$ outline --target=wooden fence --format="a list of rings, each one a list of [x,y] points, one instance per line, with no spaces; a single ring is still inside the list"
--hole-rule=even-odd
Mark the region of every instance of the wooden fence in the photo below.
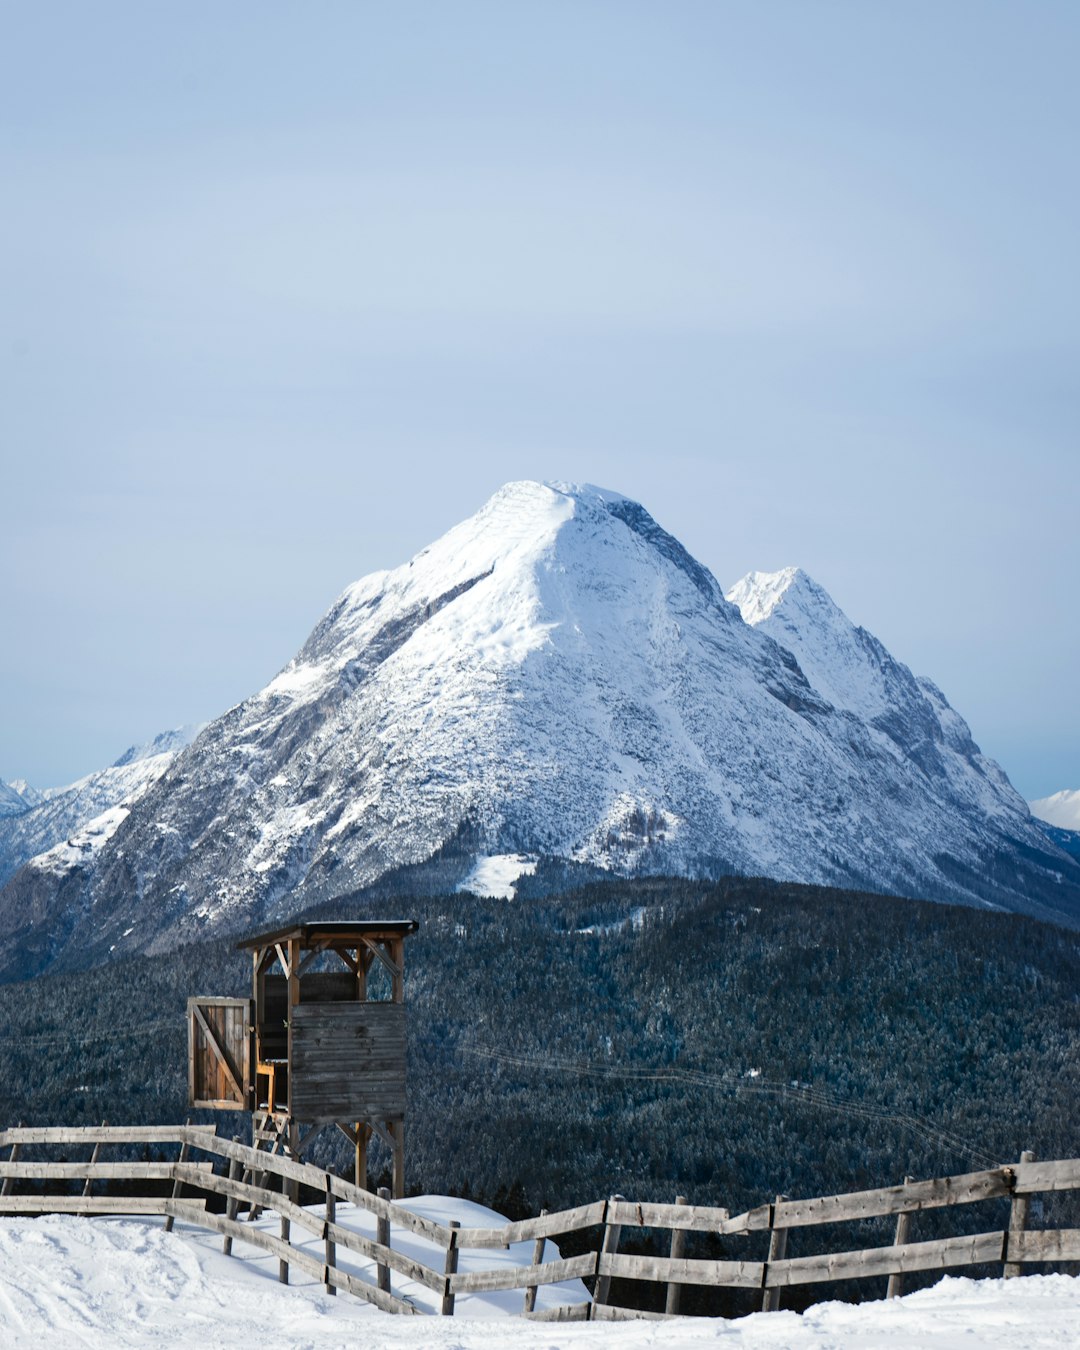
[[[386,1311],[412,1315],[421,1311],[400,1285],[414,1281],[432,1292],[443,1315],[453,1314],[457,1294],[521,1290],[523,1316],[552,1322],[677,1316],[685,1286],[757,1290],[765,1310],[776,1308],[784,1287],[888,1276],[888,1296],[900,1294],[904,1275],[1003,1262],[1005,1275],[1018,1275],[1026,1264],[1080,1260],[1080,1229],[1028,1229],[1030,1196],[1040,1193],[1080,1190],[1080,1159],[1037,1161],[1028,1152],[1013,1166],[803,1201],[778,1196],[774,1202],[735,1216],[720,1207],[632,1202],[619,1197],[488,1229],[439,1224],[318,1168],[222,1138],[211,1125],[177,1127],[15,1128],[0,1132],[0,1149],[11,1150],[0,1166],[0,1214],[74,1213],[160,1215],[219,1232],[227,1254],[238,1240],[277,1256],[283,1283],[294,1267],[323,1284],[330,1295],[342,1289]],[[897,1216],[893,1245],[788,1258],[785,1250],[791,1229]],[[1008,1228],[913,1243],[909,1234],[913,1214],[996,1199],[1009,1202]],[[768,1235],[768,1255],[760,1260],[689,1259],[683,1254],[688,1233],[721,1236]],[[535,1242],[532,1264],[458,1271],[460,1252],[502,1248],[524,1241]],[[612,1303],[612,1280],[644,1281],[666,1285],[665,1311],[648,1313]],[[536,1310],[537,1288],[573,1280],[589,1282],[590,1299]],[[546,1239],[595,1229],[598,1237],[590,1250],[567,1258],[545,1260]],[[391,1224],[427,1240],[433,1249],[432,1265],[391,1247]],[[338,1223],[338,1202],[355,1205],[376,1218],[375,1240]],[[660,1234],[669,1256],[633,1255],[618,1250],[625,1235]],[[102,1149],[141,1147],[146,1154],[179,1149],[175,1159],[162,1161],[102,1161]],[[86,1161],[29,1159],[25,1150],[90,1148]],[[371,1278],[337,1269],[339,1248],[375,1263]],[[321,1258],[289,1241],[293,1225],[324,1243]],[[262,1211],[273,1211],[281,1219],[278,1237],[250,1222]],[[153,1182],[160,1194],[109,1194],[99,1189],[105,1182],[149,1190]],[[297,1203],[301,1185],[323,1197],[314,1206]]]

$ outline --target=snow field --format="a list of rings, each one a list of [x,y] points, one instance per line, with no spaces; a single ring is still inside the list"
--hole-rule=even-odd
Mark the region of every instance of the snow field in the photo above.
[[[1080,1279],[1057,1275],[986,1281],[952,1278],[899,1300],[852,1305],[823,1302],[801,1316],[788,1312],[757,1314],[735,1321],[690,1318],[672,1322],[555,1325],[506,1319],[506,1312],[520,1308],[521,1292],[459,1298],[455,1318],[390,1316],[340,1292],[335,1299],[297,1271],[288,1289],[277,1282],[277,1259],[236,1241],[233,1257],[222,1256],[220,1236],[182,1224],[166,1235],[161,1220],[50,1217],[0,1220],[0,1344],[7,1350],[48,1350],[177,1347],[195,1350],[230,1350],[255,1343],[262,1350],[340,1350],[359,1345],[397,1350],[492,1350],[512,1343],[518,1350],[550,1350],[554,1347],[600,1347],[604,1350],[660,1350],[709,1345],[738,1350],[956,1350],[983,1347],[1035,1350],[1080,1346]],[[452,1204],[431,1196],[411,1203],[418,1211],[445,1219]],[[492,1212],[454,1201],[452,1213],[469,1224]],[[527,1251],[475,1253],[485,1265],[497,1256],[515,1264],[529,1261]],[[577,1282],[554,1295],[541,1290],[539,1303],[585,1297]],[[411,1235],[394,1229],[394,1243],[407,1251]],[[342,1206],[339,1216],[361,1228],[357,1214]],[[417,1237],[416,1255],[431,1257]],[[462,1270],[474,1254],[461,1252]]]

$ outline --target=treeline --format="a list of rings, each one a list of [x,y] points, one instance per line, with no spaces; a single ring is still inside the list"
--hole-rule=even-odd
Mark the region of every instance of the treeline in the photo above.
[[[803,1197],[967,1170],[1016,1159],[1024,1147],[1046,1157],[1080,1153],[1075,1104],[1080,1098],[1080,945],[1076,935],[1023,917],[854,893],[741,879],[709,884],[664,878],[590,884],[559,896],[512,903],[455,895],[337,906],[338,917],[417,917],[422,928],[407,946],[409,1057],[408,1179],[410,1190],[466,1194],[516,1215],[577,1204],[614,1192],[641,1199],[689,1199],[741,1211],[780,1192]],[[189,995],[249,994],[250,965],[228,940],[0,989],[0,1123],[177,1122],[187,1116],[185,1003]],[[315,1159],[348,1170],[348,1145],[326,1133]],[[247,1115],[221,1113],[223,1131],[244,1133]],[[928,1215],[920,1236],[933,1237],[935,1220]]]

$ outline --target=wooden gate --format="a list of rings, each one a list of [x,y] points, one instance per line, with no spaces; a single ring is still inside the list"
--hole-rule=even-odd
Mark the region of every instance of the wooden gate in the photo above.
[[[252,1110],[254,1103],[254,1003],[250,999],[210,998],[201,997],[188,999],[189,1067],[189,1102],[191,1106],[218,1109]]]

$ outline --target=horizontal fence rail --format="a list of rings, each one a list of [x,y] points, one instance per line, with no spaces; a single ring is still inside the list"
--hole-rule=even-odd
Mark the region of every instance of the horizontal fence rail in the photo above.
[[[889,1297],[901,1292],[904,1275],[1002,1263],[1008,1276],[1033,1263],[1080,1262],[1080,1228],[1029,1229],[1029,1197],[1038,1193],[1080,1191],[1080,1159],[1038,1161],[1028,1152],[1012,1166],[800,1201],[782,1197],[736,1216],[721,1207],[633,1202],[620,1196],[495,1227],[463,1227],[438,1223],[314,1166],[218,1136],[215,1126],[189,1125],[173,1127],[22,1127],[0,1130],[0,1216],[54,1213],[148,1215],[187,1223],[221,1234],[227,1254],[236,1240],[277,1257],[282,1283],[294,1267],[333,1293],[340,1289],[388,1313],[419,1314],[415,1285],[430,1292],[433,1305],[452,1314],[457,1295],[523,1291],[523,1317],[543,1321],[654,1319],[676,1315],[682,1287],[761,1291],[763,1308],[775,1308],[785,1287],[889,1276]],[[894,1217],[897,1221],[893,1245],[787,1257],[790,1230]],[[910,1241],[910,1222],[916,1213],[995,1200],[1009,1203],[1008,1227],[927,1241]],[[766,1260],[686,1258],[686,1235],[745,1236],[769,1234]],[[667,1285],[666,1313],[618,1306],[612,1298],[612,1280]],[[531,1262],[458,1270],[459,1253],[508,1248],[534,1242]],[[538,1288],[584,1281],[592,1293],[555,1306],[535,1307]],[[617,1250],[624,1236],[648,1233],[666,1237],[672,1255],[639,1255]],[[598,1234],[594,1248],[564,1259],[546,1240],[592,1230]],[[338,1201],[374,1216],[375,1240],[340,1222]],[[429,1245],[431,1264],[390,1244],[394,1226]],[[27,1149],[93,1149],[87,1160],[26,1158]],[[337,1268],[338,1250],[374,1264],[370,1275]],[[143,1150],[143,1159],[102,1160],[101,1149]],[[252,1222],[262,1211],[276,1214],[281,1222],[278,1236]],[[291,1242],[293,1228],[322,1243],[319,1253]],[[300,1204],[300,1186],[322,1196],[322,1204]],[[151,1159],[147,1152],[176,1149],[176,1158]],[[81,1193],[50,1191],[82,1183]]]

